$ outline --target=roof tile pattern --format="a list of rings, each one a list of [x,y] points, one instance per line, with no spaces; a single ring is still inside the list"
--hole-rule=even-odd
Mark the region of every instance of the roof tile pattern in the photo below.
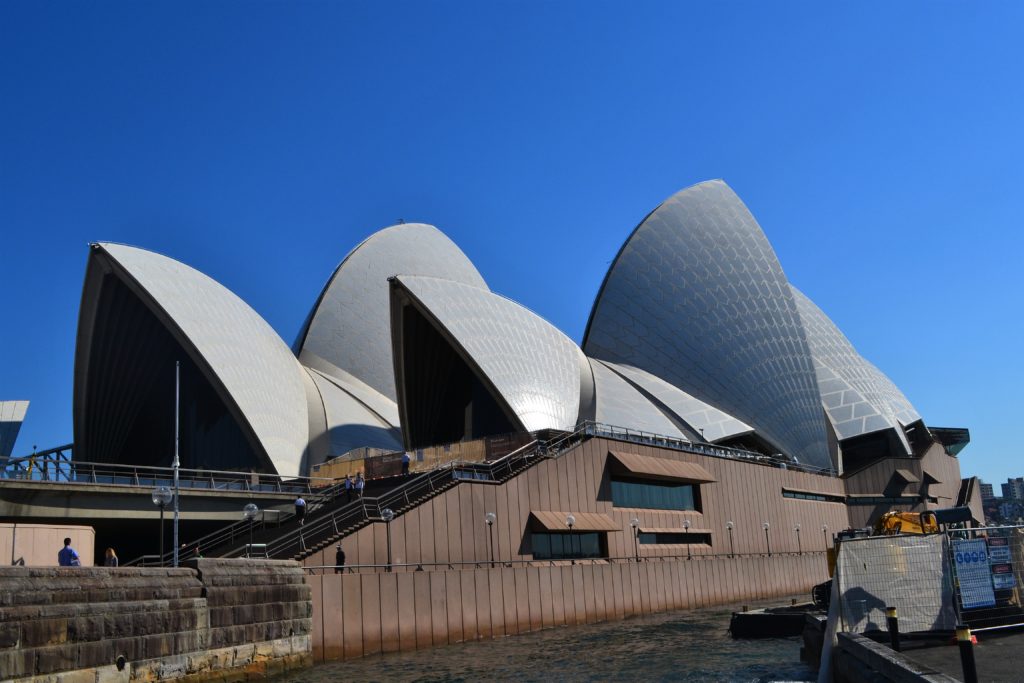
[[[297,342],[297,353],[307,350],[357,378],[394,402],[396,397],[391,341],[388,277],[399,274],[440,277],[487,290],[487,285],[477,270],[462,251],[446,236],[431,225],[409,223],[390,227],[373,234],[348,254],[338,267],[326,286]]]
[[[521,305],[484,289],[444,279],[400,275],[397,280],[438,322],[493,385],[528,432],[548,428],[571,430],[577,422],[580,397],[580,358],[576,345],[558,329]]]
[[[603,362],[591,359],[595,387],[596,403],[596,422],[676,438],[693,438],[681,430],[663,413],[632,385]]]
[[[804,463],[830,468],[825,428],[814,367],[789,285],[771,246],[747,208],[723,181],[710,181],[679,192],[653,211],[630,236],[610,269],[594,307],[583,347],[588,356],[640,368],[711,404],[755,428],[767,440]]]
[[[607,363],[603,363],[636,387],[638,387],[660,402],[693,431],[692,436],[711,442],[738,435],[753,432],[752,428],[741,421],[696,398],[655,376],[627,365]]]
[[[908,424],[921,418],[906,398],[886,376],[858,353],[846,337],[815,303],[794,287],[793,292],[815,364],[823,403],[841,440],[886,429],[895,429],[909,454],[911,450],[900,424]]]

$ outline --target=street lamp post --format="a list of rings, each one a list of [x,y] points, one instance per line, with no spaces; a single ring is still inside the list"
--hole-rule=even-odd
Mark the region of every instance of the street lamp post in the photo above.
[[[575,563],[575,558],[573,555],[574,550],[573,547],[573,529],[576,522],[576,518],[571,514],[569,514],[566,519],[566,523],[568,527],[569,531],[569,553],[571,557],[571,561],[574,566]]]
[[[684,519],[683,524],[685,541],[687,548],[687,558],[688,560],[692,559],[691,552],[690,543],[688,537],[688,533],[691,523],[689,519]]]
[[[824,541],[824,545],[826,552],[828,549],[828,544],[827,535],[828,529],[827,524],[823,523],[822,528],[823,537]]]
[[[160,510],[160,531],[159,535],[160,541],[160,551],[159,558],[161,567],[164,566],[164,511],[167,505],[171,502],[173,495],[170,489],[165,486],[161,486],[154,489],[151,496],[152,501]]]
[[[392,572],[392,558],[391,539],[390,524],[394,517],[394,512],[389,508],[384,508],[381,512],[381,516],[386,524],[387,550],[387,572]]]
[[[794,527],[794,530],[796,534],[798,545],[798,554],[802,554],[802,548],[800,534],[801,526],[798,522]]]
[[[493,526],[497,518],[495,513],[491,512],[487,512],[485,515],[485,522],[487,525],[489,533],[490,545],[491,568],[495,568],[495,563],[493,531]]]
[[[728,532],[729,539],[730,545],[730,558],[734,557],[734,545],[733,536],[734,522],[730,520],[726,522],[726,528]]]
[[[249,524],[250,537],[250,541],[247,554],[247,557],[251,557],[254,537],[254,520],[259,513],[259,509],[257,505],[253,503],[247,503],[243,509],[243,517],[248,520]]]
[[[638,544],[639,524],[639,520],[637,517],[633,517],[630,521],[630,525],[633,530],[633,538],[634,542],[635,558],[636,562],[639,562]]]
[[[173,566],[178,568],[179,560],[179,479],[180,462],[179,453],[180,391],[180,361],[176,361],[175,396],[175,430],[174,453],[172,464],[174,489],[173,528]]]
[[[765,521],[762,525],[765,533],[766,543],[769,558],[772,555],[770,546],[769,531],[768,531],[770,526],[769,522]]]

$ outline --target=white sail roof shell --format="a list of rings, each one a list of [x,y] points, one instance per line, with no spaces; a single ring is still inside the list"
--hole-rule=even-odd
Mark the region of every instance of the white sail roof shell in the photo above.
[[[697,184],[672,196],[648,216],[627,240],[610,268],[593,309],[582,349],[590,357],[639,368],[720,409],[754,428],[760,436],[803,463],[832,467],[814,366],[788,282],[769,242],[748,209],[723,181]]]
[[[630,366],[605,362],[604,364],[629,382],[657,400],[679,420],[692,430],[691,436],[712,442],[753,432],[753,428],[739,420],[651,374]]]
[[[402,449],[400,431],[387,420],[370,409],[366,405],[344,389],[342,384],[311,369],[309,373],[316,387],[323,405],[330,457],[339,456],[357,448],[366,447],[395,451]]]
[[[400,275],[395,279],[444,330],[463,352],[464,357],[482,372],[528,432],[547,428],[570,430],[575,426],[579,412],[582,356],[576,344],[555,327],[521,305],[484,289],[445,279]]]
[[[815,364],[822,400],[840,440],[887,429],[894,429],[908,453],[912,452],[901,425],[909,424],[920,419],[918,413],[890,379],[857,352],[848,339],[817,305],[796,288],[792,289]]]
[[[323,372],[330,372],[328,364],[340,369],[341,373],[331,371],[332,376],[343,380],[346,372],[395,403],[396,395],[391,340],[388,277],[399,274],[439,277],[487,290],[487,285],[477,270],[462,251],[438,229],[427,224],[407,223],[383,229],[369,237],[347,255],[326,285],[296,343],[296,351],[301,361]],[[314,353],[320,362],[307,362],[306,355]]]
[[[301,376],[302,368],[288,347],[264,319],[232,292],[206,275],[180,262],[153,252],[120,244],[100,243],[100,247],[123,268],[145,294],[147,305],[161,310],[211,370],[228,394],[224,398],[235,404],[279,474],[289,476],[305,474],[299,471],[309,435],[307,400]]]
[[[0,401],[0,458],[10,457],[19,432],[26,415],[30,402],[26,400],[15,400],[11,401]]]
[[[601,361],[590,359],[595,384],[596,406],[595,418],[598,423],[682,439],[690,439],[689,435],[685,434],[635,388]]]

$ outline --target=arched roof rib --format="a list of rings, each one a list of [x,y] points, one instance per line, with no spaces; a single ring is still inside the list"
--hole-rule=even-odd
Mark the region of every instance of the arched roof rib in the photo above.
[[[921,419],[906,398],[886,376],[858,353],[846,337],[818,306],[793,286],[793,292],[815,363],[823,403],[834,425],[840,440],[892,428],[908,453],[913,452],[901,426]]]
[[[402,449],[401,432],[345,390],[344,386],[313,370],[309,372],[324,406],[329,457],[340,456],[356,448],[367,447],[395,451]]]
[[[582,357],[575,343],[549,323],[519,304],[484,289],[441,278],[399,275],[392,279],[393,288],[412,298],[436,323],[462,355],[493,388],[497,395],[527,431],[554,429],[571,430],[577,422],[580,406]]]
[[[641,369],[714,406],[757,430],[763,437],[803,463],[831,467],[815,372],[793,297],[773,249],[749,211],[723,181],[709,181],[678,192],[647,216],[625,243],[608,272],[591,314],[582,349],[590,357]]]
[[[606,364],[598,360],[591,359],[596,395],[596,422],[677,438],[692,439],[693,435],[683,431],[651,403],[643,394]]]
[[[692,396],[663,380],[642,370],[626,365],[603,362],[607,367],[657,400],[691,431],[692,437],[712,442],[753,432],[753,428],[739,420]]]
[[[396,395],[390,331],[388,277],[400,274],[438,277],[486,290],[487,285],[477,270],[462,251],[446,236],[436,228],[427,224],[407,223],[386,228],[370,236],[345,257],[325,286],[298,338],[294,348],[301,362],[308,365],[305,356],[312,353],[319,359],[316,369],[330,373],[329,365],[340,369],[343,373],[331,373],[337,376],[347,373],[394,402]]]
[[[123,282],[183,348],[233,414],[238,425],[247,436],[254,451],[282,475],[298,476],[309,437],[307,401],[299,364],[275,331],[241,299],[207,276],[179,262],[153,252],[118,244],[103,243],[93,245],[86,279],[76,355],[75,399],[76,405],[76,443],[81,439],[79,417],[84,413],[85,387],[89,380],[89,351],[94,342],[96,304],[105,274],[109,272]],[[116,335],[118,331],[105,328],[103,335]]]

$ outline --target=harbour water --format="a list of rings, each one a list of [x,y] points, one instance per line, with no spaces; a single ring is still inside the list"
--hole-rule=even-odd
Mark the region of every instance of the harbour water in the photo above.
[[[546,630],[523,635],[415,651],[371,656],[346,662],[329,663],[277,679],[278,683],[327,683],[337,681],[442,681],[449,682],[507,680],[524,681],[701,681],[758,683],[816,680],[815,671],[799,661],[800,638],[753,640],[732,640],[727,631],[731,613],[741,608],[736,605],[654,615],[614,622]],[[752,606],[779,605],[789,600],[776,600]]]

